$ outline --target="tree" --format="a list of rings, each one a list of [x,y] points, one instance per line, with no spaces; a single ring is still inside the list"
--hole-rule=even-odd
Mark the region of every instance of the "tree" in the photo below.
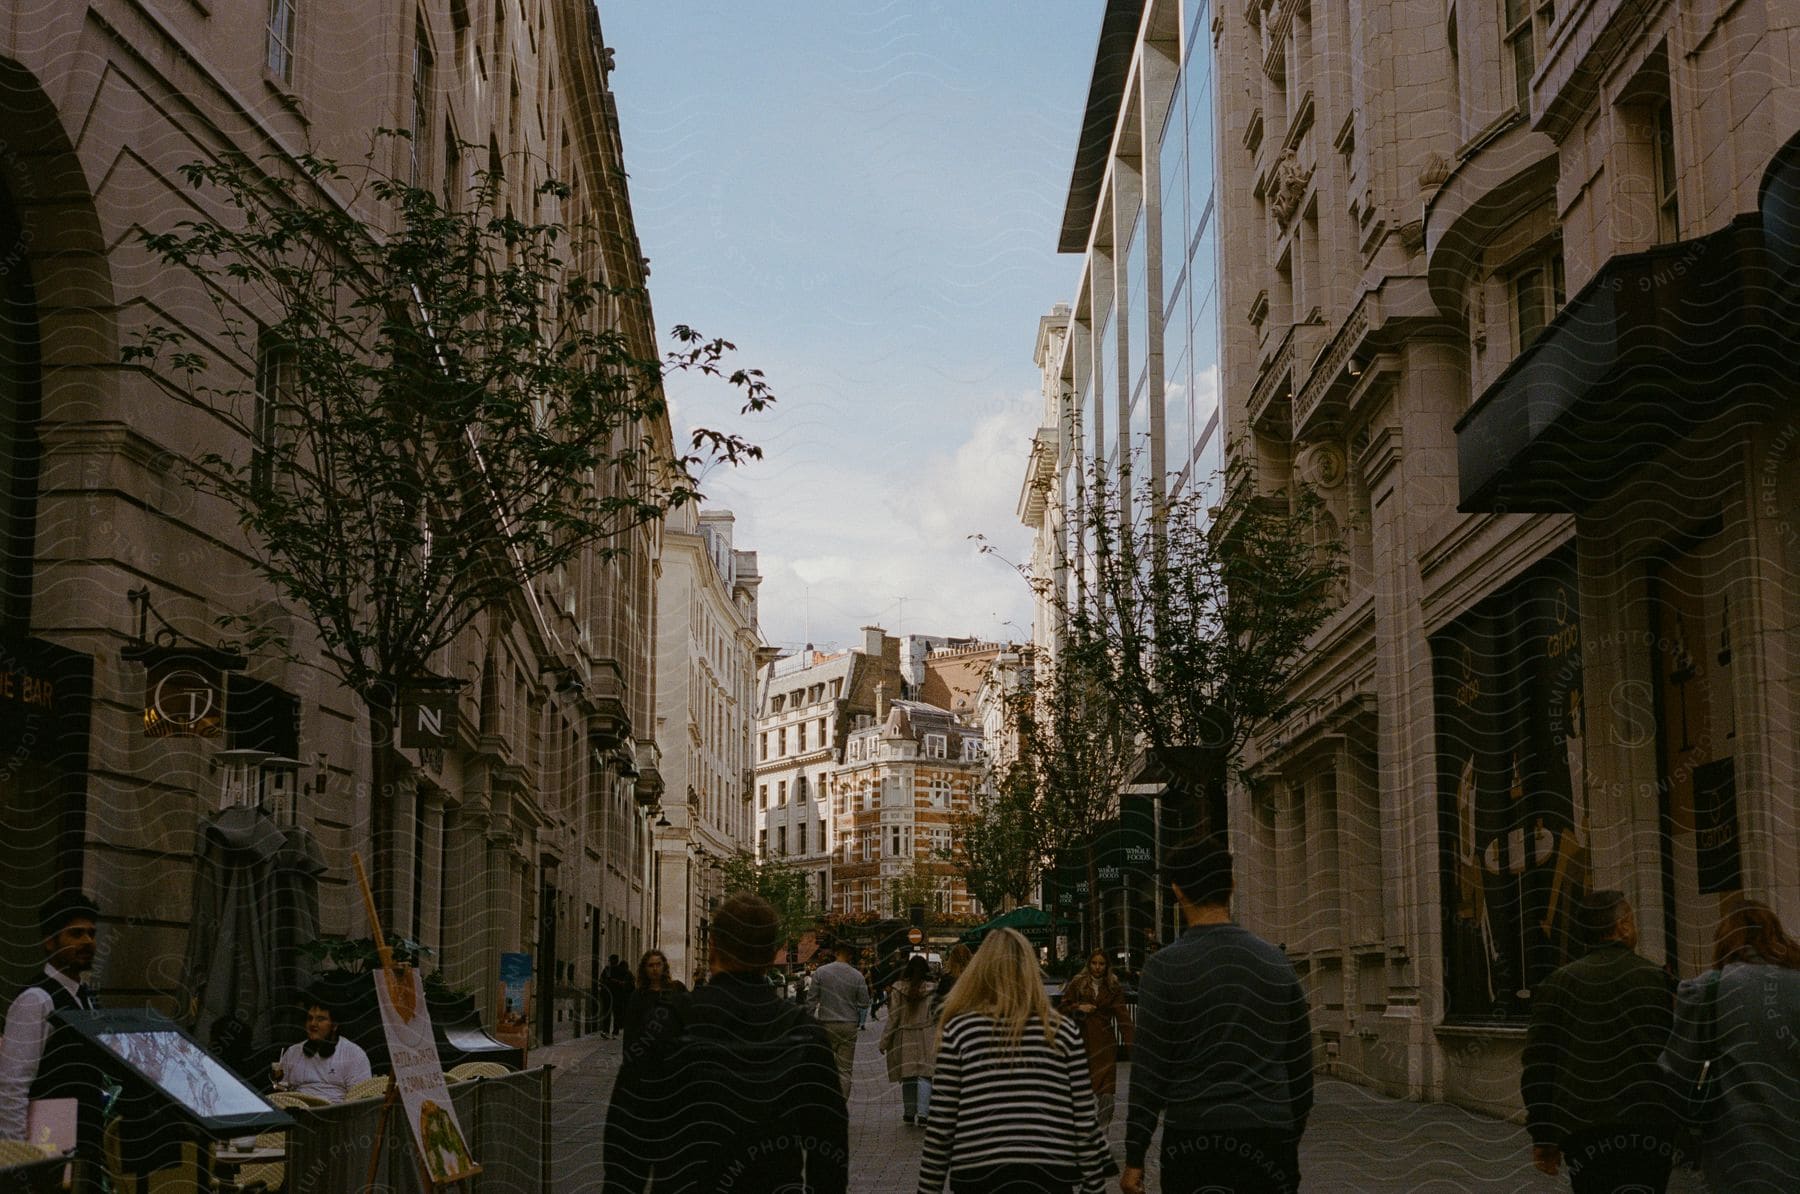
[[[1028,680],[1009,696],[1008,712],[1019,744],[1019,768],[1024,768],[1035,796],[1029,813],[1039,833],[1038,856],[1045,863],[1074,854],[1083,860],[1090,894],[1084,906],[1084,925],[1089,943],[1099,941],[1100,895],[1097,852],[1101,833],[1118,812],[1120,790],[1125,781],[1132,752],[1129,730],[1091,662],[1096,652],[1072,640],[1065,642],[1053,660],[1035,661]]]
[[[297,168],[235,156],[183,167],[182,174],[219,214],[141,236],[154,259],[184,270],[215,310],[222,336],[204,353],[157,324],[124,349],[124,360],[205,418],[204,449],[188,463],[191,483],[235,510],[253,568],[315,627],[325,662],[368,709],[376,897],[384,915],[391,910],[398,760],[392,748],[399,699],[408,688],[442,683],[432,664],[483,614],[519,602],[533,579],[624,550],[627,533],[696,498],[695,466],[760,457],[758,449],[733,435],[699,429],[686,456],[667,439],[663,375],[674,370],[714,376],[741,391],[745,413],[773,401],[759,371],[727,368],[733,345],[677,326],[675,352],[657,357],[645,295],[594,273],[620,254],[619,230],[515,218],[501,200],[499,171],[481,174],[470,196],[439,198],[378,168],[375,151],[356,169],[304,155]],[[258,645],[276,641],[264,624],[233,614],[220,619]],[[554,214],[570,189],[552,180],[536,189],[543,208]]]
[[[816,925],[818,915],[814,900],[809,890],[806,873],[789,865],[768,861],[760,862],[749,852],[740,850],[724,860],[722,867],[725,891],[729,894],[745,892],[760,896],[772,905],[778,918],[782,943],[793,943]]]
[[[1299,707],[1289,685],[1308,640],[1336,605],[1343,566],[1341,544],[1321,534],[1322,501],[1306,486],[1262,494],[1249,468],[1237,465],[1221,479],[1222,502],[1212,509],[1204,488],[1192,487],[1170,499],[1144,486],[1132,492],[1128,473],[1117,486],[1099,468],[1090,472],[1082,524],[1089,553],[1073,599],[1061,601],[1068,636],[1058,660],[1093,686],[1088,708],[1111,718],[1148,748],[1188,826],[1209,830],[1224,828],[1226,784],[1252,733],[1289,716]]]
[[[1020,758],[1002,771],[993,794],[952,819],[958,848],[947,857],[961,875],[968,890],[989,918],[1005,910],[1009,901],[1022,904],[1030,900],[1046,854],[1045,835],[1037,806],[1038,772],[1030,759]]]
[[[934,860],[914,858],[905,871],[894,880],[890,892],[890,908],[892,915],[903,918],[909,915],[910,907],[921,906],[928,914],[936,910],[937,897],[942,890],[945,876],[934,864]]]

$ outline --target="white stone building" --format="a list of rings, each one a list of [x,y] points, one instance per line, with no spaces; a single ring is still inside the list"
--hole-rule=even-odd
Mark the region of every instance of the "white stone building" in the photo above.
[[[1586,887],[1623,888],[1639,912],[1643,952],[1688,977],[1703,966],[1721,898],[1739,890],[1800,921],[1796,627],[1800,627],[1800,420],[1792,372],[1800,209],[1800,9],[1779,0],[1547,3],[1530,0],[1253,0],[1238,4],[1121,0],[1107,4],[1061,247],[1087,254],[1061,368],[1068,458],[1113,466],[1145,450],[1158,477],[1177,474],[1184,444],[1215,454],[1227,439],[1271,490],[1304,479],[1324,496],[1349,564],[1341,605],[1316,636],[1293,685],[1306,711],[1252,743],[1253,782],[1233,793],[1227,822],[1239,864],[1238,918],[1286,948],[1308,986],[1324,1066],[1399,1094],[1515,1112],[1520,1047],[1535,985],[1574,951],[1569,912]],[[1079,508],[1079,476],[1063,469],[1064,508]],[[1065,559],[1080,562],[1081,535],[1064,531]]]
[[[654,829],[654,944],[668,956],[672,974],[686,982],[705,962],[709,915],[722,894],[719,862],[751,843],[751,737],[755,721],[755,679],[759,637],[757,555],[734,547],[734,516],[728,511],[698,511],[690,505],[672,514],[665,525],[659,592],[657,729],[665,791]]]
[[[878,627],[865,627],[861,648],[829,653],[813,650],[771,662],[760,671],[755,772],[756,855],[759,859],[797,866],[807,875],[809,888],[823,911],[831,905],[833,842],[830,826],[831,776],[843,760],[846,738],[857,716],[872,717],[883,704],[901,694],[900,641]]]

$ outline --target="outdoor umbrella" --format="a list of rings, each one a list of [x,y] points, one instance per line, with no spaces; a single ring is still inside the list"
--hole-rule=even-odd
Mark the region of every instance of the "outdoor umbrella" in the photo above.
[[[298,947],[318,934],[318,876],[324,869],[316,846],[304,829],[282,830],[273,819],[255,807],[237,805],[203,821],[196,850],[193,911],[183,980],[195,1033],[223,1060],[240,1067],[277,1040],[297,1037],[298,1014],[294,1009],[307,975]],[[291,1031],[277,1038],[277,1023]]]

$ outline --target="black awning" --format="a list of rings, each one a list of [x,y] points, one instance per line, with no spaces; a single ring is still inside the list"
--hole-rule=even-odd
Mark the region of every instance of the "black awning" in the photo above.
[[[1775,306],[1775,280],[1759,217],[1747,214],[1717,233],[1611,259],[1456,425],[1462,512],[1572,512],[1614,491],[1632,469],[1682,441],[1688,433],[1727,410],[1767,407],[1783,384],[1791,391],[1800,371],[1792,331]]]

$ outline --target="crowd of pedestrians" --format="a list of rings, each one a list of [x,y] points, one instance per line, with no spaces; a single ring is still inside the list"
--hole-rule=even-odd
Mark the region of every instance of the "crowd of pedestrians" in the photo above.
[[[1231,921],[1232,857],[1216,839],[1181,843],[1163,861],[1185,931],[1144,964],[1134,1018],[1105,954],[1096,951],[1052,1007],[1031,944],[1011,929],[989,932],[978,951],[952,950],[936,982],[921,955],[884,992],[888,1008],[880,1043],[890,1081],[900,1084],[903,1122],[924,1127],[919,1193],[1097,1194],[1115,1177],[1121,1194],[1142,1194],[1149,1148],[1160,1129],[1160,1190],[1167,1194],[1289,1194],[1300,1189],[1300,1144],[1312,1109],[1314,1059],[1306,993],[1284,951]],[[1638,954],[1635,913],[1619,891],[1586,895],[1580,917],[1591,949],[1537,986],[1521,1079],[1534,1165],[1551,1176],[1566,1172],[1575,1194],[1659,1194],[1678,1160],[1698,1157],[1713,1194],[1800,1192],[1800,950],[1767,906],[1730,896],[1716,931],[1712,970],[1675,988],[1664,970]],[[656,950],[645,956],[623,1018],[625,1052],[606,1121],[604,1188],[609,1192],[788,1191],[837,1194],[850,1188],[847,1104],[857,1031],[872,1006],[871,986],[847,947],[813,974],[803,1008],[782,997],[765,978],[779,944],[774,909],[745,893],[718,909],[703,988],[689,994]],[[1121,1164],[1104,1142],[1115,1102],[1119,1037],[1134,1045]]]

